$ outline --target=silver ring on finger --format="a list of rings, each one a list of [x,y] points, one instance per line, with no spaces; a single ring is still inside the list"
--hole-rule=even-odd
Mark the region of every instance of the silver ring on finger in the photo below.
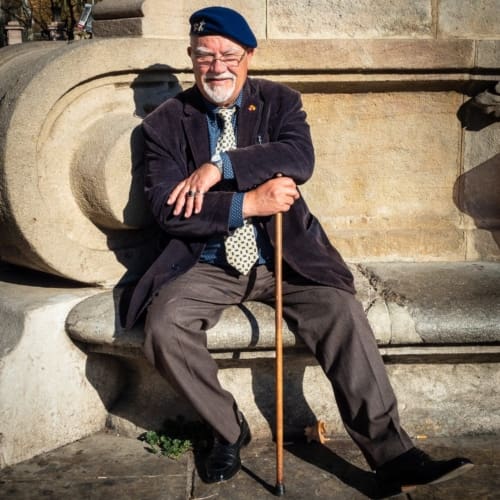
[[[194,197],[195,195],[195,191],[189,190],[186,194],[187,197]]]

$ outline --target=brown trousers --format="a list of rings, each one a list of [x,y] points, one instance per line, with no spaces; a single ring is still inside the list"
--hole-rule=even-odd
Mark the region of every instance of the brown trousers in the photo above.
[[[339,411],[346,429],[363,453],[372,468],[376,468],[412,447],[412,442],[400,425],[396,399],[389,381],[371,329],[361,305],[356,298],[347,292],[330,287],[314,285],[285,268],[283,287],[283,314],[292,331],[302,339],[315,356],[332,385]],[[235,442],[239,434],[239,427],[235,416],[233,396],[222,388],[217,378],[218,366],[206,348],[206,331],[216,324],[225,308],[249,300],[255,300],[274,305],[274,274],[264,266],[257,266],[246,276],[240,276],[213,265],[200,263],[179,278],[161,288],[148,308],[145,331],[146,335],[144,350],[148,359],[192,404],[198,412],[216,431],[230,442]]]

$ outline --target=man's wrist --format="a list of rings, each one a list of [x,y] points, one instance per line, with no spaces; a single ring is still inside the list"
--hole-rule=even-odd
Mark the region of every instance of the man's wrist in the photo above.
[[[245,192],[242,201],[242,215],[244,219],[246,219],[256,215],[253,210],[252,207],[253,199],[253,195],[254,191],[247,191],[249,192]]]

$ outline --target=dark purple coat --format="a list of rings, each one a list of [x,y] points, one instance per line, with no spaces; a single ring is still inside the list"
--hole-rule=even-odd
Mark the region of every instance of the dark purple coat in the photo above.
[[[214,189],[205,194],[202,212],[187,219],[172,214],[173,207],[164,204],[174,186],[191,174],[198,166],[210,160],[208,127],[202,97],[195,86],[165,102],[144,119],[143,126],[145,141],[145,189],[146,197],[156,221],[167,235],[168,241],[163,251],[137,284],[131,298],[125,326],[131,327],[148,304],[153,294],[163,285],[189,269],[197,262],[207,240],[216,235],[229,235],[228,224],[232,193]],[[237,137],[238,148],[228,152],[231,159],[238,191],[247,191],[274,177],[279,172],[294,179],[298,185],[305,183],[313,174],[314,154],[309,128],[299,93],[283,85],[261,79],[247,79],[243,89],[242,105],[238,114]],[[283,257],[285,262],[299,274],[320,284],[329,285],[354,293],[353,279],[341,256],[331,244],[318,221],[310,212],[304,200],[300,198],[283,217]],[[258,219],[272,242],[274,238],[274,217]]]

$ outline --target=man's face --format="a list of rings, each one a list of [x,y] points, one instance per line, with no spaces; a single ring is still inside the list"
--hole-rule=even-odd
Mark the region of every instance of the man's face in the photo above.
[[[203,95],[207,100],[221,107],[231,105],[239,94],[247,78],[248,68],[254,52],[254,49],[246,49],[237,43],[225,37],[216,35],[210,35],[201,37],[191,36],[191,45],[188,49],[188,53],[192,60],[196,84]]]

